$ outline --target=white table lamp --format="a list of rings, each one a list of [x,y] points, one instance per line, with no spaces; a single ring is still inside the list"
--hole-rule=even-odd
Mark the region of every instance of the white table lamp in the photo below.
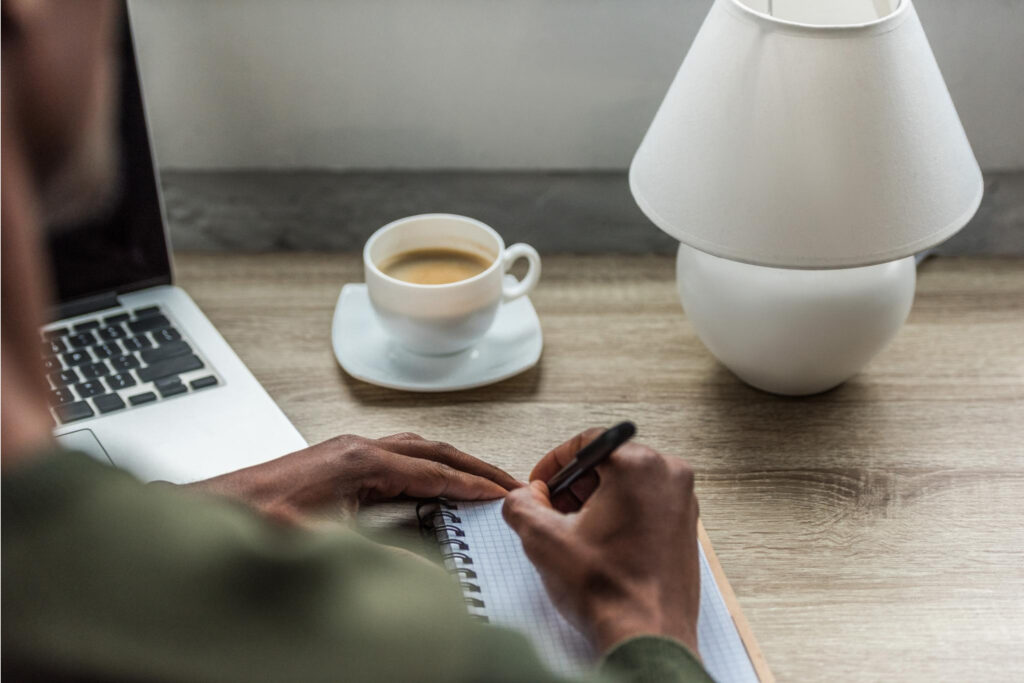
[[[911,0],[716,0],[685,58],[630,166],[630,188],[639,207],[659,228],[680,240],[679,284],[685,310],[705,344],[727,366],[752,385],[775,393],[804,394],[826,390],[853,375],[894,336],[909,312],[914,286],[913,254],[942,242],[963,227],[977,210],[984,190],[981,173]]]

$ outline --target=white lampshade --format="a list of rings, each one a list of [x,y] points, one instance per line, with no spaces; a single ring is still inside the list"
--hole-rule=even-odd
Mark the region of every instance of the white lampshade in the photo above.
[[[661,229],[697,249],[731,260],[788,268],[835,268],[867,265],[899,259],[941,242],[962,228],[978,208],[984,188],[981,173],[912,3],[904,0],[885,17],[856,25],[816,25],[793,22],[750,9],[742,0],[716,0],[690,49],[629,168],[631,191],[640,208]]]

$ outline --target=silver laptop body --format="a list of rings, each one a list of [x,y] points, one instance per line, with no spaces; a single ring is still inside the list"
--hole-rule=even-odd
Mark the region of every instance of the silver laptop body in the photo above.
[[[185,483],[266,461],[306,446],[306,442],[186,292],[173,284],[171,254],[145,117],[135,56],[127,20],[124,34],[121,113],[122,172],[118,198],[100,218],[81,225],[53,227],[49,232],[49,246],[58,304],[40,337],[52,395],[51,409],[59,442],[129,471],[145,481],[158,480]]]

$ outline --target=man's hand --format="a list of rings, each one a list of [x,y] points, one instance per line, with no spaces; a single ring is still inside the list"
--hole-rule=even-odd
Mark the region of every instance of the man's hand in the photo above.
[[[527,555],[537,568],[556,607],[603,652],[628,637],[645,634],[673,636],[697,653],[696,625],[699,606],[699,564],[696,531],[698,505],[693,490],[693,471],[683,459],[665,457],[642,445],[627,442],[596,468],[596,475],[583,477],[553,502],[544,482],[570,461],[577,451],[603,431],[592,428],[549,452],[533,469],[530,486],[509,493],[503,508],[506,521],[520,535]]]
[[[462,500],[498,499],[521,484],[504,471],[444,443],[426,440],[414,434],[404,433],[378,439],[344,435],[265,463],[188,485],[192,489],[239,499],[272,518],[300,524],[325,511],[353,518],[361,503],[405,497],[426,498],[441,496]]]

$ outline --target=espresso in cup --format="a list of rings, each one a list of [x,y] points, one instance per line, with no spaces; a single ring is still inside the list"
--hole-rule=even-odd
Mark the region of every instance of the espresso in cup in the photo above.
[[[506,247],[502,238],[490,226],[471,218],[450,214],[425,214],[397,220],[377,230],[366,243],[363,254],[367,289],[371,305],[384,330],[396,341],[410,351],[426,355],[444,355],[463,351],[479,341],[489,330],[501,305],[529,293],[540,279],[540,257],[532,246],[520,243]],[[507,277],[508,270],[519,259],[526,259],[530,265],[522,281]]]
[[[392,256],[378,266],[383,273],[393,278],[414,284],[431,285],[449,284],[474,277],[485,271],[491,264],[494,259],[487,259],[475,253],[454,249],[434,248],[407,251]]]

